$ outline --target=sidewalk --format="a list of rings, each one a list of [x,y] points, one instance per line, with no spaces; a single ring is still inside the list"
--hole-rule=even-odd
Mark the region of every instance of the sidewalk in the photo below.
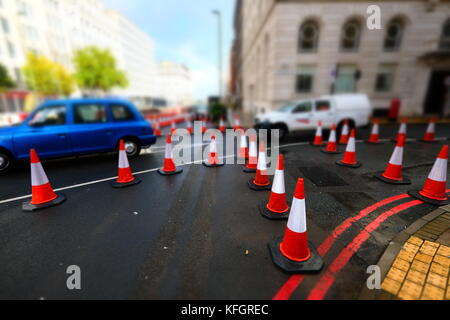
[[[365,289],[361,295],[361,299],[369,299],[390,300],[394,299],[407,300],[450,300],[450,205],[439,209],[417,221],[406,230],[397,236],[383,255],[378,264],[384,274],[382,285],[382,290],[372,291]]]

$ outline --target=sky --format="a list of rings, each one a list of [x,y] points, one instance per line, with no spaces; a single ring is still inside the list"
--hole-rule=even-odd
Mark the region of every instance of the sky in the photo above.
[[[198,0],[192,1],[180,0],[104,0],[106,6],[117,10],[134,22],[152,38],[155,44],[156,61],[168,60],[184,64],[191,69],[193,81],[194,98],[203,100],[211,95],[218,95],[219,91],[218,68],[218,21],[217,16],[212,14],[212,10],[220,10],[222,14],[223,38],[223,54],[224,77],[228,77],[229,56],[233,35],[233,19],[235,0]]]

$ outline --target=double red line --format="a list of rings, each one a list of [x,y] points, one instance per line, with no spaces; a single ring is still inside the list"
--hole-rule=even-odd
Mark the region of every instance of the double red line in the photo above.
[[[365,241],[369,238],[371,233],[380,227],[382,223],[391,217],[415,206],[423,204],[423,201],[415,200],[397,206],[380,214],[374,221],[367,226],[355,237],[351,243],[346,246],[334,260],[310,292],[307,299],[310,300],[320,300],[324,299],[335,280],[336,275],[344,268],[353,256],[360,248]],[[354,223],[366,217],[370,214],[383,206],[410,197],[406,194],[404,194],[383,200],[369,207],[362,210],[357,216],[347,219],[328,236],[318,248],[318,252],[323,258],[329,251],[338,237],[351,227]],[[273,300],[288,300],[304,279],[304,275],[294,275],[285,283],[273,298]]]

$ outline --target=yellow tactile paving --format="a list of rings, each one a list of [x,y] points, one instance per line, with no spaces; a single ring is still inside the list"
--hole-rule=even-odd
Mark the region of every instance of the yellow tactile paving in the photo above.
[[[421,239],[417,237],[413,236],[414,237],[410,237],[408,241],[406,242],[412,244],[419,247],[423,244],[424,241]]]
[[[414,260],[412,264],[411,265],[411,269],[413,269],[423,273],[427,273],[430,267],[430,265],[425,263],[418,260]]]
[[[442,256],[449,257],[450,257],[450,247],[449,247],[442,245],[437,252],[437,254]]]
[[[447,285],[447,277],[444,277],[434,273],[430,272],[428,275],[427,280],[426,279],[427,284],[430,284],[443,289],[444,290],[446,289]]]
[[[434,258],[434,262],[435,262],[447,268],[449,268],[450,266],[450,258],[438,255],[437,254]]]
[[[420,261],[429,265],[433,260],[433,256],[427,255],[422,253],[418,253],[415,258],[416,260]]]
[[[415,283],[408,280],[406,280],[403,284],[399,294],[399,298],[406,300],[416,300],[420,298],[423,288],[421,285]]]
[[[412,282],[416,283],[420,285],[424,285],[427,278],[427,275],[416,270],[411,269],[408,273],[406,279]]]
[[[445,291],[442,289],[429,284],[427,284],[424,288],[423,293],[421,299],[424,300],[443,300],[445,296]]]
[[[414,254],[415,254],[419,251],[420,247],[411,243],[406,243],[403,248],[405,250]]]
[[[407,272],[395,268],[391,268],[391,269],[387,275],[387,278],[389,278],[398,282],[402,283],[405,278],[406,278]]]
[[[394,267],[400,270],[407,272],[410,268],[410,263],[404,260],[398,258],[394,261],[393,266]]]
[[[382,285],[382,289],[385,291],[394,295],[397,295],[400,290],[402,283],[391,279],[392,278],[386,278],[383,283]]]
[[[449,273],[449,269],[437,263],[433,262],[430,269],[430,272],[437,274],[444,277],[448,277]]]
[[[397,257],[399,259],[401,259],[410,263],[414,260],[415,254],[416,253],[409,252],[405,250],[402,249]]]

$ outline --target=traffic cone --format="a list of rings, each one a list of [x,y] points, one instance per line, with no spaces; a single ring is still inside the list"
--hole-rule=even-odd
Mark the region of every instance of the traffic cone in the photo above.
[[[224,119],[222,116],[220,120],[219,130],[221,133],[225,133],[226,131],[225,125],[224,123]]]
[[[289,207],[286,198],[285,186],[284,169],[284,158],[281,154],[279,157],[272,188],[270,199],[268,204],[264,201],[260,203],[259,209],[262,216],[271,220],[280,220],[287,219],[289,215],[288,213]]]
[[[235,123],[234,130],[236,131],[241,130],[240,122],[240,118],[238,117],[235,118]]]
[[[402,176],[403,158],[404,147],[405,143],[405,137],[400,137],[396,147],[392,156],[384,173],[380,174],[376,174],[375,177],[382,181],[390,184],[403,185],[407,185],[411,184],[411,181]]]
[[[336,139],[337,141],[336,134],[336,128],[335,124],[333,124],[330,133],[330,137],[326,147],[326,149],[324,149],[320,150],[324,153],[329,154],[339,154],[342,153],[338,151],[337,146]]]
[[[322,138],[323,134],[322,123],[323,122],[319,121],[314,141],[312,144],[314,146],[319,147],[324,146],[323,137]]]
[[[157,137],[161,137],[162,135],[159,122],[157,119],[153,124],[154,135]]]
[[[435,120],[434,118],[430,120],[428,127],[424,136],[422,140],[421,140],[422,142],[433,143],[437,142],[435,132],[436,122],[436,118]]]
[[[120,139],[119,150],[119,162],[118,179],[112,183],[112,187],[117,188],[123,188],[135,185],[140,183],[142,181],[139,179],[134,177],[131,170],[128,159],[125,147],[124,141]]]
[[[349,121],[347,120],[345,120],[344,125],[342,129],[341,136],[339,142],[340,145],[344,145],[348,144],[350,130],[349,129]]]
[[[391,141],[396,142],[398,142],[401,137],[404,137],[405,139],[405,144],[407,140],[407,119],[403,119],[399,129],[399,131],[396,138]]]
[[[36,152],[33,148],[30,151],[31,179],[32,189],[32,197],[31,201],[24,203],[22,207],[23,211],[28,212],[32,212],[43,209],[55,206],[63,203],[66,199],[65,195],[55,193],[49,181]]]
[[[224,166],[224,163],[219,160],[217,152],[217,145],[215,136],[212,136],[211,138],[210,149],[210,154],[208,160],[203,162],[203,165],[207,167],[217,167]]]
[[[201,120],[202,124],[202,134],[205,134],[207,131],[206,123],[206,119],[204,118]]]
[[[239,132],[241,133],[240,142],[240,147],[239,158],[244,159],[246,162],[249,158],[249,153],[247,140],[247,136],[246,136],[244,131],[242,130]]]
[[[193,134],[193,128],[192,123],[189,117],[187,116],[186,115],[185,120],[187,126],[186,129],[190,136],[191,135]]]
[[[270,190],[271,183],[268,176],[267,167],[266,151],[265,147],[264,142],[260,142],[258,161],[256,173],[256,176],[254,180],[249,180],[248,183],[249,188],[255,191],[261,191]]]
[[[356,159],[356,137],[355,130],[354,128],[351,132],[349,140],[343,160],[335,162],[339,165],[351,168],[357,168],[361,167],[361,163],[358,163]]]
[[[448,156],[449,150],[448,145],[442,147],[441,151],[434,165],[430,174],[427,179],[423,188],[421,191],[412,191],[408,192],[409,195],[422,201],[429,204],[440,206],[446,205],[450,203],[450,201],[446,193],[447,170],[448,160]]]
[[[171,129],[170,133],[171,135],[175,134],[175,133],[177,129],[176,124],[174,120],[172,120],[171,125]]]
[[[256,135],[252,135],[250,138],[250,146],[249,153],[248,162],[244,170],[245,173],[256,173],[256,171],[258,164],[258,163],[257,140]]]
[[[374,120],[373,122],[373,126],[371,134],[369,138],[370,139],[366,141],[366,143],[371,144],[382,144],[380,143],[379,132],[379,120]]]
[[[309,273],[321,271],[324,265],[322,259],[313,245],[308,242],[305,199],[304,184],[304,179],[299,179],[297,185],[287,226],[284,238],[279,238],[272,240],[269,244],[269,248],[273,262],[280,269],[288,273]]]
[[[173,159],[173,158],[172,135],[167,135],[165,155],[164,166],[164,168],[159,170],[158,169],[158,173],[164,176],[168,176],[178,174],[184,171],[180,168],[177,168]]]

